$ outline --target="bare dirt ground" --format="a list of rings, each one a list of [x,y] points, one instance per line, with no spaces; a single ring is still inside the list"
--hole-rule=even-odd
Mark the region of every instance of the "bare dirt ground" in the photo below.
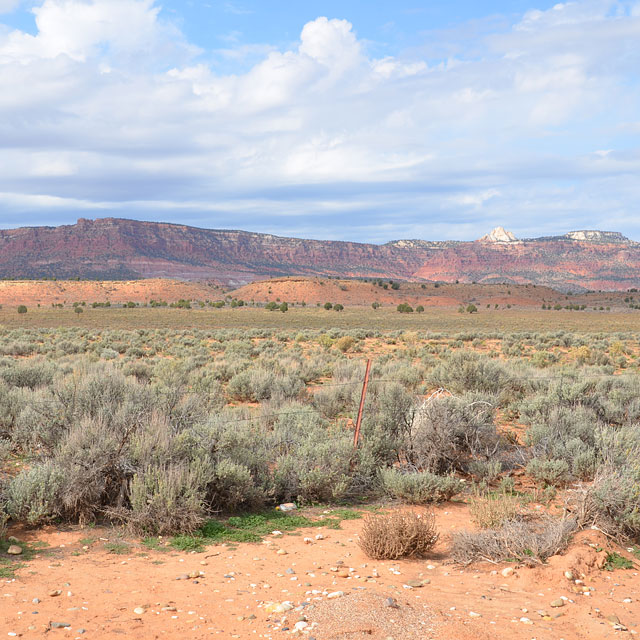
[[[53,304],[71,305],[76,302],[121,304],[131,301],[144,304],[152,300],[163,300],[170,303],[180,300],[221,300],[227,295],[250,302],[263,303],[276,300],[299,304],[303,302],[314,306],[327,302],[340,303],[346,306],[369,306],[376,301],[384,305],[396,305],[403,302],[414,306],[421,305],[427,308],[450,308],[473,303],[480,307],[505,307],[540,308],[543,303],[551,305],[584,304],[590,309],[594,306],[626,307],[623,300],[633,294],[622,292],[596,292],[585,294],[568,295],[543,286],[496,284],[454,284],[414,283],[402,282],[396,291],[387,282],[387,290],[368,281],[290,277],[255,282],[230,292],[213,282],[184,281],[163,279],[120,281],[52,281],[46,280],[0,281],[0,304],[10,308],[20,305],[49,307]]]
[[[373,283],[354,280],[337,280],[317,278],[304,278],[288,277],[255,282],[229,293],[233,296],[248,301],[265,302],[279,300],[299,303],[304,301],[308,305],[324,304],[325,302],[340,303],[346,306],[362,305],[367,306],[376,301],[384,305],[404,303],[428,307],[456,307],[461,304],[473,303],[482,307],[498,305],[502,307],[508,305],[529,308],[540,308],[543,303],[552,305],[585,304],[590,308],[594,306],[620,306],[630,294],[623,292],[596,292],[585,294],[568,295],[544,286],[504,284],[469,284],[401,282],[395,291],[386,279],[387,290]]]
[[[173,302],[183,299],[218,299],[223,297],[222,289],[215,284],[202,282],[190,282],[162,279],[150,279],[148,280],[118,281],[0,281],[0,304],[10,307],[24,305],[33,307],[37,305],[48,306],[52,304],[71,304],[84,301],[88,304],[95,302],[125,303],[129,301],[144,303],[151,300]]]
[[[117,540],[118,530],[104,528],[24,530],[9,531],[25,542],[43,542],[50,546],[20,567],[15,578],[0,582],[0,630],[3,637],[44,638],[133,638],[140,640],[163,638],[284,638],[291,636],[321,640],[410,640],[478,640],[505,638],[512,640],[588,640],[635,635],[640,625],[640,581],[637,570],[603,571],[601,567],[610,545],[599,531],[581,532],[564,555],[553,557],[547,565],[531,567],[508,564],[451,565],[448,554],[450,531],[469,526],[469,512],[463,503],[448,503],[435,509],[440,539],[432,554],[423,560],[371,561],[356,545],[363,520],[342,521],[342,529],[301,529],[291,534],[268,536],[262,544],[212,545],[202,553],[150,550],[135,540]],[[568,570],[584,584],[577,584],[564,575]]]

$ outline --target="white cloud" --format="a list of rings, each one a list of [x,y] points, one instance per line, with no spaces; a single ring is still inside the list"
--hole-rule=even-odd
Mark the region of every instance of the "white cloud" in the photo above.
[[[299,52],[313,59],[330,68],[341,67],[347,67],[358,63],[361,56],[361,47],[352,30],[352,26],[348,21],[335,19],[329,20],[324,16],[314,21],[307,23],[302,30]]]
[[[313,216],[319,225],[329,212],[350,211],[342,220],[344,237],[376,237],[392,231],[380,225],[384,215],[401,215],[403,235],[431,237],[434,223],[444,218],[469,230],[467,215],[474,216],[480,232],[518,215],[517,235],[548,214],[556,225],[563,215],[595,219],[607,201],[606,190],[616,187],[616,219],[628,222],[640,196],[638,157],[617,152],[622,136],[626,149],[640,146],[637,118],[640,21],[637,5],[595,0],[560,4],[547,11],[529,11],[518,23],[475,43],[473,58],[458,57],[437,66],[415,56],[372,58],[348,21],[321,17],[301,27],[300,42],[283,51],[237,42],[219,55],[260,58],[246,73],[222,75],[203,61],[175,27],[164,21],[154,0],[45,0],[34,10],[38,33],[0,32],[0,163],[9,169],[0,174],[0,191],[13,195],[5,203],[9,210],[36,208],[60,211],[59,202],[73,202],[73,210],[110,207],[115,211],[148,212],[156,201],[160,210],[235,211],[231,226],[250,226],[262,215],[270,215],[274,230],[293,232],[309,226],[305,216]],[[557,181],[573,186],[558,196]]]
[[[36,36],[14,30],[0,47],[0,56],[11,57],[19,61],[42,58],[53,58],[63,55],[82,63],[92,56],[102,55],[107,51],[110,56],[158,55],[164,38],[169,38],[175,43],[180,40],[178,32],[169,26],[161,24],[158,19],[159,7],[155,6],[155,0],[46,0],[33,10],[38,31]]]

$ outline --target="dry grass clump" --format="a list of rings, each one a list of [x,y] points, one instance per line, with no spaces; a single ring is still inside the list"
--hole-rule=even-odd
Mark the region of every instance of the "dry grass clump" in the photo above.
[[[473,532],[464,530],[453,534],[452,538],[451,555],[455,561],[464,564],[482,560],[495,562],[509,560],[515,560],[532,563],[541,562],[554,555],[558,554],[566,548],[577,525],[574,519],[566,518],[560,519],[547,516],[534,521],[512,520],[504,522],[500,528]]]
[[[496,494],[476,495],[469,500],[469,508],[472,521],[479,527],[483,529],[500,528],[506,521],[513,520],[522,515],[522,504],[519,497],[507,494],[502,493]]]
[[[389,514],[371,515],[365,521],[360,535],[359,546],[371,559],[388,559],[393,560],[406,557],[420,557],[425,555],[435,544],[438,539],[435,522],[433,513],[420,514],[413,512],[398,512]]]
[[[356,343],[356,339],[351,336],[344,336],[339,338],[335,343],[336,348],[343,353],[345,353],[353,348]]]

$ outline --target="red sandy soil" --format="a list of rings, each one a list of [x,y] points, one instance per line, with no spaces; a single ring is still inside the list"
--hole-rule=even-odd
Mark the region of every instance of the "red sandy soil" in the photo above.
[[[194,282],[160,279],[151,279],[147,280],[119,281],[0,281],[0,304],[11,307],[23,304],[27,306],[49,306],[53,303],[71,304],[84,301],[88,304],[95,302],[125,303],[129,301],[144,303],[151,300],[173,302],[183,299],[206,300],[216,300],[224,297],[222,289],[214,283]]]
[[[134,541],[126,555],[113,555],[104,550],[105,539],[114,540],[118,531],[111,529],[48,529],[36,531],[15,530],[10,533],[28,542],[42,541],[50,545],[50,552],[39,554],[18,571],[16,579],[0,582],[0,628],[2,637],[46,638],[133,638],[140,640],[163,638],[288,638],[304,612],[293,609],[285,613],[267,613],[268,604],[289,601],[295,608],[305,601],[315,606],[304,609],[311,632],[295,636],[320,640],[430,640],[485,640],[507,637],[511,640],[594,640],[634,634],[640,623],[640,583],[637,570],[602,571],[600,567],[610,545],[599,531],[580,532],[566,554],[552,558],[547,565],[532,568],[510,564],[495,565],[487,563],[465,567],[451,564],[448,557],[449,531],[469,526],[467,506],[451,502],[435,509],[441,538],[431,556],[422,560],[370,561],[356,544],[363,520],[342,521],[342,529],[301,529],[295,535],[271,536],[262,544],[216,545],[201,553],[150,551]],[[583,579],[589,594],[575,593],[583,588],[565,577],[566,570]],[[566,597],[563,608],[551,608],[550,602]],[[68,629],[52,628],[51,622],[69,623]],[[425,581],[422,587],[408,588],[409,581]],[[84,549],[81,539],[90,537],[96,540]],[[341,590],[342,597],[327,599],[327,594]],[[501,574],[507,566],[515,569],[510,576]],[[615,629],[616,618],[629,630]],[[387,598],[394,599],[397,606],[384,606]],[[199,576],[191,579],[176,579],[183,574]]]
[[[404,302],[413,306],[436,307],[456,307],[473,303],[480,308],[490,305],[539,308],[544,304],[586,304],[589,309],[595,306],[624,307],[623,299],[631,294],[619,292],[594,293],[569,296],[546,287],[529,285],[449,284],[424,284],[402,282],[399,290],[386,289],[364,281],[290,277],[255,282],[228,293],[233,297],[249,302],[286,301],[314,306],[325,302],[340,303],[346,306],[369,306],[376,301],[386,306]],[[225,290],[217,283],[160,279],[125,281],[0,281],[0,306],[13,307],[23,304],[29,307],[63,304],[69,306],[76,302],[107,302],[119,304],[131,301],[143,304],[155,300],[163,300],[171,303],[181,299],[194,300],[220,300],[226,295]]]
[[[568,296],[547,287],[529,285],[473,284],[425,284],[424,290],[420,283],[401,282],[399,290],[385,289],[368,282],[353,280],[342,280],[291,277],[254,282],[228,294],[245,301],[266,302],[278,300],[299,303],[304,302],[308,305],[323,304],[327,302],[340,303],[345,306],[368,305],[376,301],[385,305],[407,303],[415,307],[420,304],[426,307],[449,307],[472,303],[479,307],[498,304],[502,307],[508,305],[540,308],[544,304],[585,304],[590,308],[594,306],[620,306],[629,294],[618,292],[594,293]]]

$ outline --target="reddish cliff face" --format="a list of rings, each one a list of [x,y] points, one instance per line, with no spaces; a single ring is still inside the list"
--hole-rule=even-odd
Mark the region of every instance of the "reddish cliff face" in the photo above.
[[[444,242],[400,241],[381,245],[296,239],[238,231],[207,230],[171,224],[142,222],[109,218],[95,221],[79,220],[77,224],[57,227],[39,227],[0,231],[0,277],[10,278],[55,276],[61,278],[129,279],[142,278],[214,279],[229,285],[238,285],[265,278],[290,275],[355,276],[473,282],[506,281],[541,284],[570,289],[625,289],[640,286],[640,244],[629,241],[618,234],[595,232],[574,232],[566,236],[519,241],[503,230],[495,231],[476,242]]]
[[[556,239],[502,244],[461,243],[455,247],[430,250],[422,266],[414,275],[419,278],[442,280],[451,282],[455,280],[485,282],[508,280],[518,284],[536,283],[564,289],[600,289],[625,290],[639,285],[640,246],[631,243],[627,245],[568,241]]]
[[[242,284],[267,277],[287,275],[378,275],[386,277],[407,278],[421,266],[420,257],[397,248],[346,242],[329,242],[286,238],[246,232],[205,230],[185,226],[114,219],[105,219],[95,221],[79,220],[75,226],[24,228],[0,232],[0,277],[91,277],[106,279],[163,277],[189,279],[213,279],[228,284]]]

